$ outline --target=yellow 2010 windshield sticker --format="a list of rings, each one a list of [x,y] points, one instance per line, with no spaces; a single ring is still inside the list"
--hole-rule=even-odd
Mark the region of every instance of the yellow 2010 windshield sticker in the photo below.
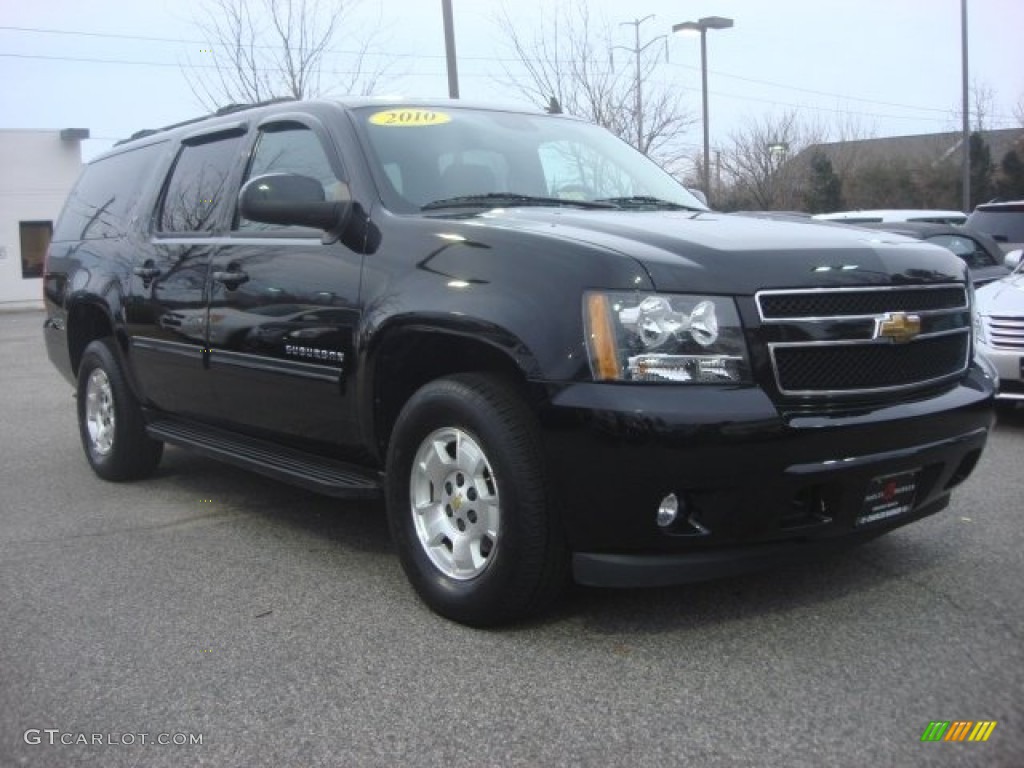
[[[369,118],[369,122],[375,125],[401,127],[417,127],[443,124],[451,121],[451,116],[447,113],[434,110],[404,108],[402,109],[393,109],[376,112]]]

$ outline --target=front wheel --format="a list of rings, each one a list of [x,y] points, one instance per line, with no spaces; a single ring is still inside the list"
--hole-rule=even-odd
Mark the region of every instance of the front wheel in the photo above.
[[[148,437],[139,405],[126,380],[111,340],[100,339],[90,343],[84,351],[78,371],[77,410],[82,444],[91,467],[102,478],[114,481],[137,479],[151,475],[158,465],[162,455],[163,444]]]
[[[464,374],[430,382],[413,395],[399,415],[390,443],[387,466],[387,504],[389,525],[408,578],[424,602],[441,615],[469,625],[484,626],[511,621],[538,612],[555,598],[565,578],[567,558],[559,521],[554,516],[547,485],[536,418],[516,392],[502,380],[486,374]]]

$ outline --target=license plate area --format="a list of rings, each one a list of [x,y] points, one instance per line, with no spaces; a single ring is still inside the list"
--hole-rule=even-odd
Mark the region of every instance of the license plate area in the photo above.
[[[874,477],[869,484],[861,511],[855,521],[855,525],[860,526],[883,521],[909,512],[913,507],[916,495],[918,470]]]

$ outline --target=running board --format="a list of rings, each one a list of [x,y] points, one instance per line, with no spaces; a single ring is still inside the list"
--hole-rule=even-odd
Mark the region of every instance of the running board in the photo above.
[[[382,475],[362,467],[279,446],[269,442],[202,425],[164,418],[160,418],[146,425],[148,435],[157,440],[188,449],[209,457],[279,480],[330,496],[349,499],[380,499],[382,495]]]

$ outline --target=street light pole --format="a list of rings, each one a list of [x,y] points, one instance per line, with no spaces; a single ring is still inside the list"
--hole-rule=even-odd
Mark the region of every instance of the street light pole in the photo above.
[[[689,21],[674,25],[672,29],[673,33],[685,35],[699,33],[701,40],[702,103],[703,141],[702,183],[704,192],[709,201],[712,197],[710,189],[710,143],[708,93],[708,77],[706,35],[708,29],[724,29],[731,28],[734,24],[733,19],[721,17],[705,17],[696,22]]]
[[[459,98],[458,77],[455,44],[453,14],[451,0],[442,0],[442,5],[445,41],[449,97],[453,99]]]
[[[970,213],[970,147],[969,114],[968,65],[967,0],[961,0],[962,83],[962,209],[964,213]]]
[[[703,146],[702,181],[705,194],[710,203],[712,196],[710,188],[710,143],[709,120],[708,91],[707,46],[707,28],[702,25],[700,29],[701,51],[702,93],[702,112]]]

